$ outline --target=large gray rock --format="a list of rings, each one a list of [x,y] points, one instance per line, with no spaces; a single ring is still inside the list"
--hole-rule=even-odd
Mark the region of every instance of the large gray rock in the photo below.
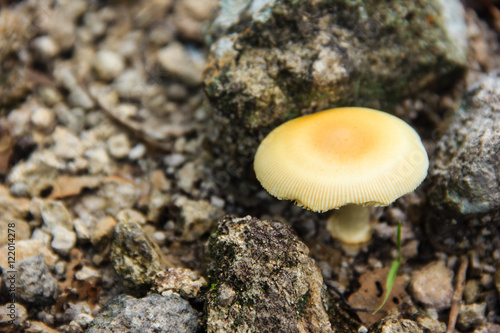
[[[4,291],[15,290],[16,298],[22,303],[42,305],[53,304],[55,301],[60,291],[59,285],[57,280],[52,274],[42,254],[28,258],[19,262],[17,266],[17,274],[8,269],[3,271],[2,280]],[[15,288],[11,289],[12,281],[16,284]]]
[[[494,229],[500,225],[500,160],[499,156],[500,142],[500,69],[482,77],[476,84],[471,86],[460,108],[452,118],[448,128],[438,143],[430,163],[428,187],[428,201],[432,209],[430,224],[436,235],[444,235],[440,243],[448,247],[458,247],[468,249],[480,244],[493,244],[494,240],[482,238],[488,235],[494,236],[498,234]],[[449,240],[443,239],[446,233],[452,235]],[[491,230],[482,230],[487,227]]]
[[[181,298],[175,294],[168,296],[161,296],[157,294],[152,294],[143,298],[137,299],[128,295],[120,295],[112,299],[98,316],[91,323],[87,333],[126,332],[132,332],[183,333],[197,332],[200,328],[197,312],[190,306],[189,302]]]
[[[462,106],[452,120],[446,132],[437,145],[431,165],[429,174],[433,186],[429,189],[430,201],[433,206],[443,211],[446,215],[461,219],[470,215],[498,211],[500,207],[500,160],[499,156],[500,142],[500,72],[498,70],[484,77],[470,88]]]
[[[292,118],[336,106],[356,105],[380,108],[388,111],[405,97],[428,87],[436,88],[446,86],[461,76],[465,68],[466,52],[465,22],[459,0],[389,1],[311,0],[226,0],[221,2],[219,13],[208,30],[208,39],[213,42],[204,80],[205,91],[212,106],[216,110],[214,140],[214,153],[219,149],[229,156],[238,156],[237,162],[225,167],[227,176],[242,174],[246,163],[252,159],[255,146],[269,129]],[[213,175],[220,183],[222,176]]]
[[[278,222],[262,221],[248,216],[244,218],[225,217],[219,222],[217,228],[209,240],[209,248],[211,259],[209,266],[209,276],[211,288],[207,296],[206,310],[207,322],[207,332],[333,332],[325,306],[325,289],[320,271],[315,265],[314,260],[308,257],[309,250],[293,233],[290,227]],[[338,332],[345,332],[339,328]]]

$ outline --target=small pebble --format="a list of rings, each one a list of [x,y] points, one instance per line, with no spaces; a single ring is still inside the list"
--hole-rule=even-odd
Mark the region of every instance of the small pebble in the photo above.
[[[471,279],[473,280],[468,280],[465,285],[463,294],[464,298],[466,304],[470,304],[475,302],[478,299],[480,291],[480,285],[478,281],[479,280]]]
[[[161,231],[156,231],[151,235],[153,240],[154,241],[159,245],[164,245],[166,241],[167,238],[165,232]]]
[[[99,78],[105,81],[109,81],[115,78],[120,75],[123,71],[125,67],[124,59],[121,55],[112,51],[106,50],[102,50],[96,53],[96,57],[94,63],[94,68],[96,71]]]
[[[54,271],[59,275],[63,275],[65,273],[66,269],[66,262],[61,260],[57,262],[54,268]]]
[[[143,76],[140,71],[132,69],[127,69],[119,76],[113,81],[113,87],[117,90],[120,97],[127,99],[139,98],[143,95],[146,88],[146,84],[144,80]]]
[[[107,140],[107,145],[108,151],[112,157],[120,159],[127,157],[129,153],[131,148],[130,146],[130,142],[127,135],[123,133],[114,135]]]
[[[196,177],[196,172],[194,163],[190,162],[191,163],[187,163],[178,171],[177,178],[177,182],[178,186],[186,192],[191,193],[193,189],[194,184],[197,178]]]
[[[49,36],[45,35],[46,36],[42,36],[35,38],[32,42],[32,44],[34,48],[42,57],[47,58],[52,58],[59,54],[60,50],[59,46],[58,46],[53,38]]]
[[[51,235],[50,235],[42,230],[37,228],[37,229],[34,230],[31,236],[31,240],[38,240],[42,242],[42,244],[47,245],[49,245],[52,239]]]
[[[25,183],[17,182],[15,183],[14,183],[10,186],[9,190],[11,194],[17,197],[23,197],[27,195],[28,193],[28,189],[26,184]]]
[[[72,88],[68,97],[68,100],[71,106],[76,107],[80,107],[86,110],[90,109],[94,107],[94,102],[92,98],[87,94],[87,92],[80,87],[76,86]]]
[[[94,280],[100,280],[102,276],[100,271],[94,268],[87,266],[83,266],[80,270],[75,273],[75,277],[77,280],[84,281],[92,282]]]
[[[225,200],[217,196],[213,195],[210,199],[210,203],[214,206],[220,209],[223,209],[225,205]]]
[[[62,202],[58,201],[41,201],[39,205],[41,216],[43,220],[44,226],[49,232],[52,232],[53,228],[60,226],[68,230],[72,229],[73,225],[69,214],[66,208]]]
[[[57,157],[64,159],[73,159],[80,156],[83,152],[83,147],[79,138],[64,127],[57,126],[52,135],[52,139],[54,140],[54,146],[53,150]]]
[[[83,129],[84,123],[85,111],[80,107],[76,107],[69,109],[64,106],[59,105],[55,109],[59,123],[69,130],[73,133],[80,133]]]
[[[128,157],[131,160],[139,160],[144,157],[144,156],[146,152],[146,148],[144,144],[138,144],[132,148],[129,152]]]
[[[158,62],[166,72],[178,77],[188,84],[196,86],[200,84],[201,82],[202,73],[206,65],[202,57],[198,57],[196,53],[187,51],[181,43],[174,42],[163,48],[158,51]]]
[[[94,38],[98,38],[99,37],[106,32],[106,23],[98,13],[93,12],[89,12],[84,15],[84,21],[85,25],[90,33]]]
[[[53,106],[58,103],[61,102],[62,98],[63,98],[60,92],[56,88],[47,86],[41,86],[38,91],[39,94],[42,99],[47,106]]]
[[[77,235],[77,239],[81,242],[85,242],[89,240],[90,238],[90,232],[88,227],[86,223],[81,219],[78,218],[73,221],[74,228]]]
[[[175,27],[171,25],[164,21],[160,24],[156,25],[149,33],[149,41],[157,46],[163,46],[167,44],[172,41],[175,37]]]
[[[481,283],[482,286],[487,289],[492,288],[494,284],[494,279],[492,275],[491,274],[483,273],[483,274],[480,279]]]
[[[16,109],[9,112],[7,117],[7,121],[11,130],[11,136],[16,137],[21,136],[23,133],[28,132],[31,114],[26,108],[22,109]]]
[[[103,245],[109,245],[107,244],[111,239],[117,222],[112,216],[108,216],[98,221],[92,232],[91,237],[91,241],[94,246]]]
[[[462,330],[468,330],[474,327],[478,327],[486,322],[485,314],[486,308],[486,303],[479,304],[461,305],[457,320],[457,326]]]
[[[54,126],[55,116],[54,112],[49,109],[44,107],[41,107],[36,109],[33,113],[31,117],[31,121],[33,124],[37,129],[45,131],[50,129]]]
[[[28,317],[28,313],[25,307],[18,303],[9,303],[0,307],[0,327],[23,327]],[[12,318],[10,317],[11,309],[15,312],[16,318],[11,322]]]
[[[106,170],[106,169],[110,164],[111,160],[107,152],[104,148],[100,147],[95,147],[85,151],[84,156],[88,159],[89,163],[89,174],[98,174]]]
[[[185,155],[177,153],[172,153],[174,154],[167,155],[164,159],[165,162],[168,166],[173,167],[177,167],[184,163],[186,159]]]
[[[53,237],[53,239],[51,243],[51,247],[58,253],[64,255],[68,255],[70,250],[76,245],[76,239],[77,241],[76,233],[65,228],[61,226],[57,226],[53,228],[51,233]]]

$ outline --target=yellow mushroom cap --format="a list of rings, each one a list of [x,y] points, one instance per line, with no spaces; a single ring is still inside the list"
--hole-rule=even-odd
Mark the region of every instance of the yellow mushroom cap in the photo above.
[[[367,108],[347,107],[328,110],[290,120],[276,128],[262,141],[256,152],[254,163],[256,177],[268,192],[279,199],[293,200],[299,205],[314,211],[322,212],[352,204],[383,206],[388,205],[401,196],[414,190],[425,179],[428,168],[428,158],[419,136],[412,127],[398,118],[387,113]]]

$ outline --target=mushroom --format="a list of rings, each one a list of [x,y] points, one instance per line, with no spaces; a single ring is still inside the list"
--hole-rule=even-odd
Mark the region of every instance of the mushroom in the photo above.
[[[282,124],[269,133],[259,146],[255,155],[254,168],[258,180],[269,193],[279,199],[293,200],[296,204],[312,211],[321,212],[338,209],[329,219],[327,226],[333,237],[350,244],[363,243],[371,238],[370,211],[369,206],[386,206],[405,194],[412,192],[425,179],[428,168],[428,158],[419,136],[412,127],[398,118],[385,112],[359,107],[345,107],[332,109],[305,116],[299,117]]]

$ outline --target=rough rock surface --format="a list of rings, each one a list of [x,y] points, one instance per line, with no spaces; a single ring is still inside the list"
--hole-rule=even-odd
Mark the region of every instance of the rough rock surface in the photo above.
[[[154,282],[154,278],[157,272],[164,270],[166,267],[166,260],[158,246],[146,235],[138,224],[134,222],[129,221],[127,222],[120,222],[115,228],[115,234],[111,249],[111,259],[113,266],[118,274],[122,277],[124,285],[129,288],[136,288],[140,289],[149,288]]]
[[[192,309],[188,302],[184,300],[177,295],[161,296],[156,294],[152,294],[143,298],[137,299],[128,295],[120,295],[111,300],[97,318],[91,323],[87,333],[120,332],[156,332],[158,333],[197,332],[200,327],[196,311]]]
[[[485,314],[486,308],[486,303],[482,303],[480,304],[476,304],[462,305],[459,312],[457,320],[457,325],[461,330],[465,331],[469,330],[474,327],[478,327],[486,322]]]
[[[15,274],[15,281],[18,281],[16,287],[16,295],[22,303],[37,304],[50,304],[54,303],[59,292],[59,286],[57,280],[51,273],[49,268],[42,255],[38,255],[24,260],[18,263],[17,268],[17,274]],[[12,273],[5,269],[2,274],[3,288],[8,287],[9,281],[9,277]]]
[[[278,222],[261,221],[248,216],[243,218],[226,217],[219,221],[217,228],[209,240],[209,251],[212,260],[209,265],[209,281],[211,288],[207,296],[206,310],[207,320],[207,332],[326,332],[333,332],[325,307],[325,290],[321,274],[312,259],[308,257],[309,250],[293,233],[289,227]]]
[[[481,80],[470,88],[462,106],[452,120],[446,132],[437,145],[434,158],[429,172],[433,185],[429,191],[430,201],[433,206],[440,209],[447,215],[458,218],[472,214],[494,212],[500,210],[500,161],[499,157],[500,137],[500,70],[496,70],[489,75],[483,76]]]
[[[271,1],[232,0],[221,2],[219,13],[213,21],[207,36],[212,42],[211,55],[204,79],[205,91],[219,118],[215,118],[217,131],[214,151],[221,149],[231,156],[240,155],[241,165],[231,165],[230,171],[241,174],[244,162],[243,157],[252,155],[259,138],[271,128],[291,118],[336,106],[357,105],[381,108],[388,110],[405,96],[430,86],[445,86],[463,74],[465,59],[465,25],[460,1],[399,1],[395,2],[331,0],[306,1],[276,0]]]
[[[492,240],[481,238],[487,235],[496,236],[495,227],[500,225],[500,161],[499,157],[500,151],[500,69],[483,76],[477,83],[471,86],[460,108],[453,117],[448,128],[438,143],[430,165],[428,188],[429,203],[432,209],[433,215],[430,220],[430,226],[439,234],[452,233],[454,239],[460,239],[466,237],[466,241],[462,242],[461,248],[468,249],[478,246],[482,243],[500,242],[498,238]],[[449,247],[454,245],[446,241],[439,241]],[[492,229],[483,231],[484,227]]]

